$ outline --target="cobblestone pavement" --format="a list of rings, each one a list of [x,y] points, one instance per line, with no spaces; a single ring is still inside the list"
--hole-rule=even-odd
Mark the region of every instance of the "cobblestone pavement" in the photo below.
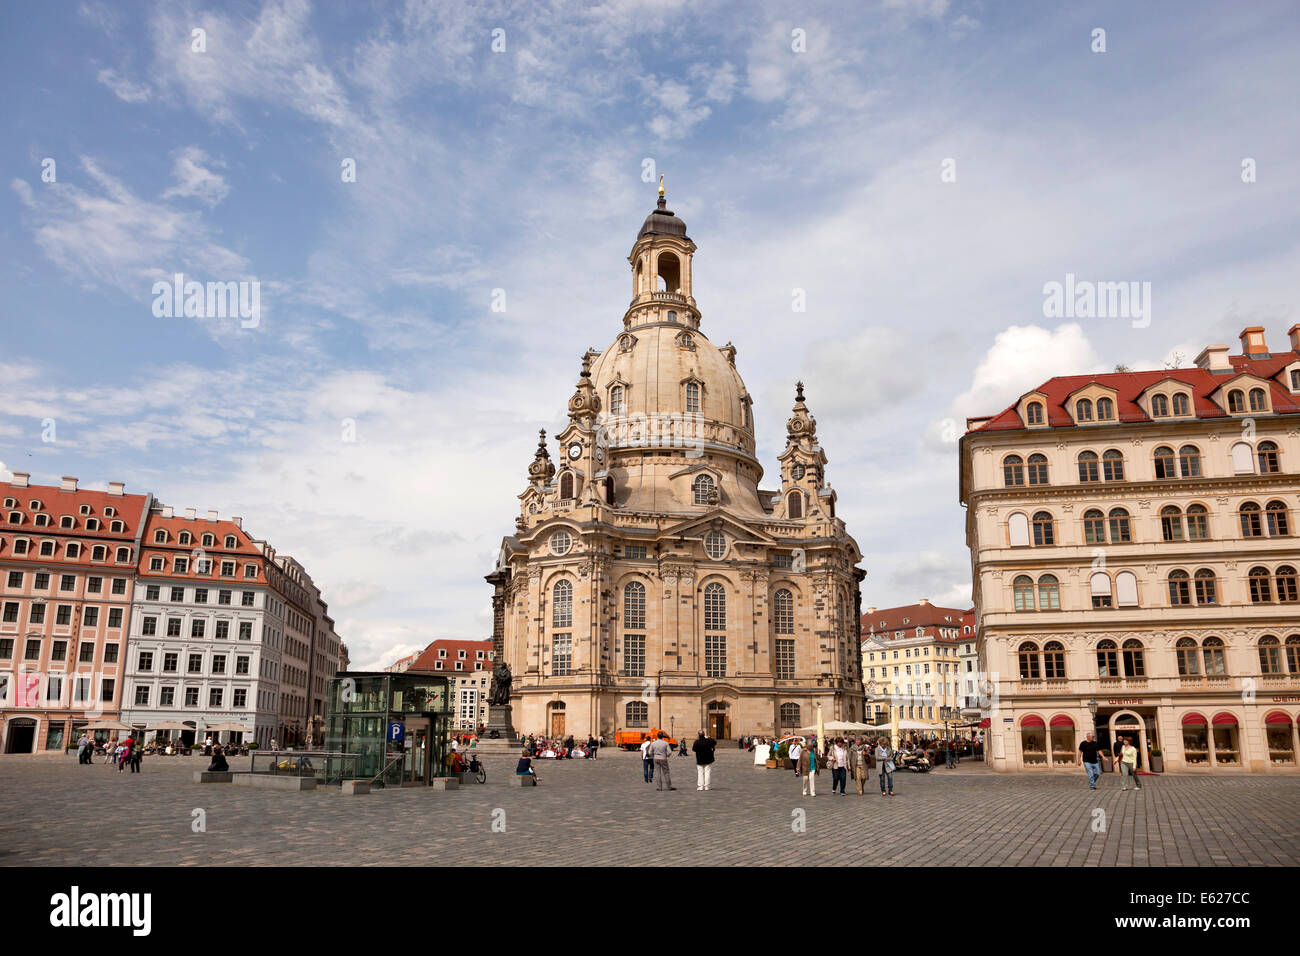
[[[206,766],[203,758],[146,758],[138,776],[60,756],[0,756],[0,786],[7,800],[0,826],[0,865],[383,865],[387,864],[644,865],[720,865],[1271,866],[1300,864],[1300,776],[1146,776],[1142,792],[1120,792],[1115,774],[1104,775],[1098,792],[1088,791],[1083,773],[1003,776],[966,762],[958,770],[896,775],[896,797],[882,799],[874,777],[866,796],[831,796],[829,773],[820,774],[817,798],[804,797],[793,773],[752,767],[749,754],[722,748],[709,793],[696,791],[693,758],[673,757],[674,792],[660,792],[642,781],[639,755],[607,750],[597,760],[537,761],[542,786],[520,789],[504,785],[514,759],[488,758],[489,784],[445,792],[411,787],[345,798],[336,787],[299,793],[192,784],[191,773]],[[194,809],[205,811],[206,833],[191,832]],[[246,758],[232,762],[232,770],[247,769]]]

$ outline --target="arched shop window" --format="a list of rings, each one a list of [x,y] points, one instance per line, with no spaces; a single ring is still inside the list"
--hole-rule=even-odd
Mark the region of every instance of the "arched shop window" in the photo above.
[[[1240,744],[1238,721],[1234,715],[1222,711],[1212,719],[1214,758],[1219,766],[1227,765],[1235,766],[1240,764]]]
[[[1023,766],[1045,766],[1047,762],[1046,740],[1047,734],[1047,728],[1045,722],[1041,716],[1031,714],[1023,717],[1020,724],[1021,730],[1021,740],[1022,760]]]
[[[1208,724],[1205,717],[1198,713],[1189,713],[1182,718],[1182,728],[1184,759],[1188,766],[1201,766],[1208,765],[1209,759]]]
[[[1296,761],[1291,717],[1285,711],[1271,711],[1265,718],[1264,723],[1270,764],[1282,766],[1294,766]]]
[[[1052,764],[1071,765],[1075,763],[1075,730],[1073,721],[1068,715],[1057,715],[1052,718],[1050,724],[1051,760]]]

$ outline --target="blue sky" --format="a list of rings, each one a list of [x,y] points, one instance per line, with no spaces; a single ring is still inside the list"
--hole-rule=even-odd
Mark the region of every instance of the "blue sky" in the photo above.
[[[1299,19],[1289,3],[1216,4],[744,3],[313,4],[288,0],[264,4],[55,3],[0,9],[3,89],[0,209],[0,470],[29,470],[40,483],[71,473],[93,487],[115,478],[175,506],[243,515],[246,528],[302,560],[319,582],[357,665],[382,665],[438,636],[485,637],[491,628],[486,574],[501,536],[510,532],[538,428],[561,425],[583,350],[612,342],[630,293],[626,255],[656,191],[641,175],[650,159],[698,245],[694,285],[708,336],[738,346],[738,366],[754,396],[763,465],[774,472],[796,377],[804,378],[844,517],[867,557],[866,605],[970,600],[952,424],[997,411],[1050,375],[1162,364],[1261,323],[1276,349],[1299,316],[1297,293]],[[1066,276],[1153,283],[1152,322],[1045,319],[1042,288]],[[202,281],[260,281],[261,320],[154,317],[152,282],[177,271]],[[807,312],[792,312],[792,289],[806,290]],[[343,160],[356,160],[356,182],[342,182]],[[1094,28],[1105,29],[1106,52],[1092,52]],[[1255,160],[1256,182],[1241,182],[1245,158]],[[494,289],[505,290],[506,311],[491,311]],[[41,440],[45,418],[55,419],[56,441]]]

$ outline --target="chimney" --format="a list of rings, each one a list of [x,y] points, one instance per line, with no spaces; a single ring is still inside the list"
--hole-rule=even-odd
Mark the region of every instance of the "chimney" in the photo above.
[[[124,482],[116,481],[110,481],[108,484],[108,495],[118,497],[123,496],[124,490]]]
[[[213,522],[218,520],[218,510],[209,510],[207,513],[208,521]]]
[[[242,517],[238,516],[232,516],[231,520],[236,527],[242,529]]]
[[[76,477],[66,476],[62,476],[61,481],[61,490],[66,491],[77,491],[78,480]]]
[[[918,604],[924,606],[928,606],[930,603],[929,599],[922,598],[918,602]]]
[[[875,614],[878,608],[874,607],[870,607],[866,610],[868,614]]]
[[[173,507],[169,505],[165,505],[162,509],[161,516],[165,519],[169,519],[173,517]]]
[[[1207,346],[1200,352],[1195,361],[1195,365],[1200,369],[1215,372],[1231,371],[1232,367],[1228,357],[1229,346],[1221,344]]]
[[[11,486],[19,488],[26,487],[29,485],[30,473],[20,472],[15,471],[11,473]]]
[[[1243,355],[1268,357],[1268,350],[1265,339],[1265,329],[1260,326],[1244,328],[1240,334]]]
[[[1300,352],[1300,324],[1295,324],[1289,331],[1289,335],[1292,351]]]

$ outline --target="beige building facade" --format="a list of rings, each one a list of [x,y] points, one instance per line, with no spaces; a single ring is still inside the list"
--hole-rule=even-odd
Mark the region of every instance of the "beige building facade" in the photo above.
[[[981,662],[993,697],[987,752],[990,765],[1005,771],[1074,767],[1077,743],[1093,728],[1104,742],[1131,735],[1145,763],[1159,755],[1166,771],[1295,772],[1300,744],[1300,596],[1297,592],[1300,447],[1300,325],[1290,330],[1290,350],[1269,353],[1261,327],[1242,331],[1242,354],[1230,355],[1228,346],[1209,346],[1193,368],[1053,378],[997,416],[969,420],[961,445],[961,501],[966,505]]]
[[[763,471],[756,457],[752,400],[736,366],[736,347],[714,345],[704,334],[692,287],[694,245],[683,222],[666,208],[662,193],[630,251],[633,294],[619,333],[608,349],[586,354],[554,462],[543,436],[529,470],[514,534],[504,540],[494,580],[498,590],[495,606],[506,661],[512,670],[513,726],[523,734],[606,734],[655,726],[684,734],[706,727],[715,738],[772,733],[813,723],[819,707],[825,719],[861,719],[863,703],[858,625],[861,552],[835,513],[835,493],[825,481],[826,458],[799,385],[780,462],[779,487],[759,489]]]

